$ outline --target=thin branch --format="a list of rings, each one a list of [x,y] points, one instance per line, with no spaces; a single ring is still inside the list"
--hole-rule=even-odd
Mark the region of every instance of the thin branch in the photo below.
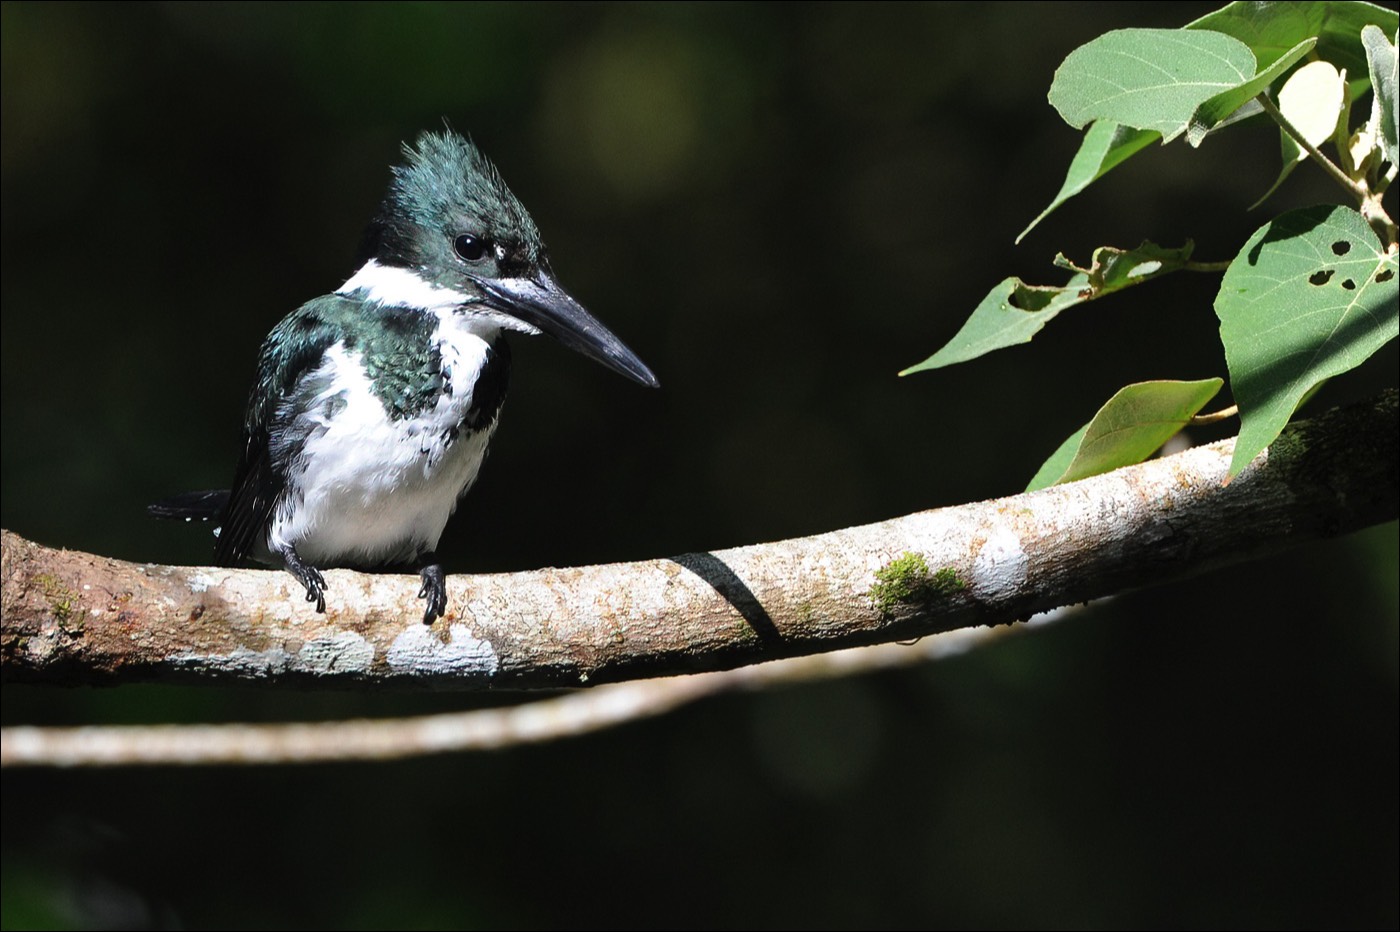
[[[1223,260],[1221,261],[1208,262],[1188,261],[1183,264],[1183,269],[1188,271],[1204,273],[1213,273],[1227,271],[1233,260]]]
[[[1266,93],[1260,93],[1256,98],[1264,109],[1286,133],[1318,163],[1329,176],[1357,199],[1358,203],[1364,202],[1368,195],[1368,191],[1352,179],[1299,131],[1276,106]]]
[[[1354,180],[1315,146],[1282,114],[1264,92],[1256,96],[1264,109],[1327,173],[1357,199],[1360,213],[1390,251],[1395,248],[1400,232],[1396,223],[1385,210],[1382,202],[1383,188],[1370,189],[1367,185]]]
[[[1218,411],[1205,414],[1200,414],[1191,418],[1189,423],[1193,426],[1203,426],[1213,424],[1226,419],[1237,416],[1239,410],[1237,405],[1231,405]]]
[[[143,681],[293,684],[323,688],[556,688],[730,668],[793,656],[918,637],[969,626],[1010,623],[1044,610],[1251,559],[1307,541],[1394,519],[1397,513],[1397,395],[1391,390],[1376,400],[1294,424],[1236,480],[1224,486],[1234,442],[1225,441],[1087,480],[1003,499],[932,511],[801,539],[626,564],[450,578],[448,615],[431,627],[422,626],[417,577],[328,572],[328,613],[316,615],[286,572],[136,564],[78,552],[52,550],[4,531],[0,536],[0,671],[6,680],[68,685]]]
[[[962,629],[924,638],[912,644],[881,644],[702,674],[611,684],[511,707],[392,719],[270,724],[44,727],[23,726],[0,729],[0,767],[37,766],[211,765],[220,764],[258,765],[392,759],[441,753],[488,750],[577,736],[638,719],[658,716],[695,701],[722,693],[832,678],[911,665],[957,655],[1027,629],[1021,625]],[[1063,610],[1033,619],[1044,623],[1059,617]]]

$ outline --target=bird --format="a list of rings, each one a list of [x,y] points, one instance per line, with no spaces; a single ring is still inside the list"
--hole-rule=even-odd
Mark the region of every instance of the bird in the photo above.
[[[421,575],[425,625],[446,614],[446,579],[435,550],[452,513],[478,476],[506,394],[512,363],[505,333],[543,334],[645,387],[659,388],[658,379],[641,359],[559,285],[536,223],[473,141],[446,126],[402,145],[403,162],[392,168],[390,186],[361,241],[352,275],[333,293],[309,300],[280,321],[262,343],[243,424],[242,443],[231,489],[183,493],[148,506],[156,517],[217,520],[215,564],[234,567],[249,559],[289,571],[321,614],[326,610],[324,568],[413,569]]]

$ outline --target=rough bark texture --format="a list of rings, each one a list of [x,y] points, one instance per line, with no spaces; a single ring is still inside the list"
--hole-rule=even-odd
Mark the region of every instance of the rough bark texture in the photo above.
[[[1186,575],[1389,520],[1397,516],[1397,395],[1392,391],[1371,402],[1294,424],[1236,480],[1224,485],[1234,442],[1225,441],[1072,484],[1002,499],[927,512],[801,539],[625,564],[450,578],[448,615],[430,627],[422,626],[417,577],[328,572],[327,613],[316,615],[286,572],[134,564],[83,553],[50,549],[3,532],[3,672],[5,680],[62,684],[161,681],[290,683],[322,687],[385,685],[467,689],[563,687],[732,667],[790,656],[915,637],[972,625],[1010,623],[1046,609]]]
[[[493,750],[581,735],[629,721],[665,714],[687,703],[729,691],[765,689],[776,684],[818,680],[923,663],[958,654],[1070,614],[1072,609],[1037,615],[1030,625],[965,628],[909,642],[881,644],[698,674],[608,684],[509,706],[411,717],[277,724],[12,726],[0,729],[0,767],[44,766],[209,765],[271,765],[395,759],[452,752]]]

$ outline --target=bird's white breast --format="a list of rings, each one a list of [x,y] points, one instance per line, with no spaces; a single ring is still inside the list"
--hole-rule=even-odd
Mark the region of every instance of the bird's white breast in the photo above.
[[[373,390],[359,354],[340,343],[332,347],[311,377],[327,385],[301,417],[311,419],[309,434],[287,477],[287,486],[269,527],[269,540],[293,544],[301,558],[315,565],[405,563],[435,548],[461,494],[475,481],[495,426],[495,420],[479,430],[458,429],[473,405],[473,389],[485,364],[494,333],[464,314],[440,308],[434,340],[438,345],[446,386],[433,406],[409,418],[392,419]]]

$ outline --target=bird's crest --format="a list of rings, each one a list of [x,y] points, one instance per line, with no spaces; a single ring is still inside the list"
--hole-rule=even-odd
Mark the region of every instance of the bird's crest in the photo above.
[[[400,210],[422,225],[433,229],[450,229],[467,217],[483,226],[480,232],[492,238],[500,237],[519,242],[534,259],[541,246],[539,232],[525,208],[509,189],[495,167],[471,141],[448,127],[440,132],[424,131],[412,145],[404,144],[405,163],[393,169],[393,181],[389,194]]]

